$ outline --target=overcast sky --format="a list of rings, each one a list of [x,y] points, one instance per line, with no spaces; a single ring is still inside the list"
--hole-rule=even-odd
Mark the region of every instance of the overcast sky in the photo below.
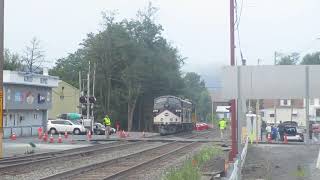
[[[34,36],[41,40],[41,45],[45,51],[46,61],[53,61],[75,51],[88,32],[96,32],[101,26],[101,12],[105,10],[118,10],[120,18],[134,18],[138,10],[146,7],[148,0],[5,0],[5,47],[17,52],[22,53],[25,47]],[[244,57],[248,60],[248,64],[257,65],[257,59],[262,59],[261,64],[272,64],[274,51],[279,51],[284,53],[297,52],[304,54],[312,51],[320,50],[320,40],[315,39],[320,37],[320,0],[238,0],[238,13],[243,1],[242,12],[239,26],[240,32],[241,47]],[[182,56],[189,57],[183,69],[185,71],[194,71],[202,75],[208,86],[217,86],[216,75],[218,68],[229,63],[229,0],[152,0],[153,4],[160,8],[156,21],[164,26],[164,36],[180,49]],[[239,56],[239,46],[236,38],[237,63],[240,63]]]

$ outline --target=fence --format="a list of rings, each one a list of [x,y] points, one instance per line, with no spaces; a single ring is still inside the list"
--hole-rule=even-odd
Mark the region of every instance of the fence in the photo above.
[[[33,125],[35,126],[19,126],[7,127],[3,127],[4,133],[4,138],[10,138],[10,136],[14,133],[18,136],[22,137],[23,136],[27,137],[28,136],[34,136],[38,135],[38,128],[43,126]]]
[[[249,139],[247,136],[244,147],[241,153],[240,157],[238,157],[236,161],[231,165],[228,171],[231,171],[231,173],[229,177],[226,179],[231,180],[240,180],[241,178],[241,171],[245,161],[247,153]]]

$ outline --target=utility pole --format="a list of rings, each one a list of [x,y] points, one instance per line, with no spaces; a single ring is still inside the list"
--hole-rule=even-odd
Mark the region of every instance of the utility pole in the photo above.
[[[237,142],[237,128],[236,109],[236,100],[234,99],[232,100],[231,101],[231,132],[232,144],[231,149],[232,147],[231,153],[231,157],[229,157],[229,160],[233,161],[233,157],[234,159],[238,153]],[[235,66],[235,39],[234,28],[235,24],[234,19],[234,0],[230,0],[230,64],[231,66]]]
[[[211,96],[211,115],[212,127],[214,127],[214,99],[212,95]]]
[[[89,70],[87,76],[87,106],[86,106],[87,108],[86,115],[88,121],[90,118],[90,99],[89,101],[90,95],[90,60],[89,62]],[[91,131],[92,129],[92,124],[91,122],[90,129]]]
[[[274,126],[276,124],[277,120],[277,106],[276,108],[277,104],[277,100],[275,98],[274,101]],[[276,67],[277,59],[277,53],[275,50],[274,57],[274,64]]]
[[[81,75],[81,71],[79,71],[79,90],[80,92],[79,96],[80,98],[83,94],[82,91],[82,82]],[[82,117],[82,105],[83,104],[79,103],[79,115],[80,113]]]
[[[4,58],[3,54],[4,50],[4,0],[0,0],[0,21],[0,160],[3,156],[2,148],[3,140],[3,66]]]
[[[92,91],[92,95],[95,99],[95,80],[96,76],[95,78],[96,74],[96,63],[94,62],[93,77],[93,84]],[[91,125],[93,128],[94,118],[94,103],[92,103],[91,110],[91,115],[92,121]]]

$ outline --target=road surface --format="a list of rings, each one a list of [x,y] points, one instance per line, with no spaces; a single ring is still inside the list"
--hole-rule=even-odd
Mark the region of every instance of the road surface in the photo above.
[[[259,144],[257,145],[250,145],[248,148],[248,152],[245,164],[242,172],[244,180],[262,179],[269,180],[293,180],[298,179],[309,180],[318,180],[320,176],[320,170],[316,168],[316,163],[318,156],[320,145],[307,145],[303,144],[299,145],[267,144]]]

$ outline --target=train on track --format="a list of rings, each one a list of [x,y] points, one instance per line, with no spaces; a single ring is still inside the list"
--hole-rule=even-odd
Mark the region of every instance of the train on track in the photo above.
[[[184,99],[182,99],[178,97],[168,95],[166,96],[161,96],[157,98],[154,99],[154,106],[153,113],[154,121],[154,125],[158,128],[160,135],[164,135],[173,134],[180,132],[185,132],[192,131],[194,124],[193,120],[192,119],[192,115],[194,107],[191,101]]]

